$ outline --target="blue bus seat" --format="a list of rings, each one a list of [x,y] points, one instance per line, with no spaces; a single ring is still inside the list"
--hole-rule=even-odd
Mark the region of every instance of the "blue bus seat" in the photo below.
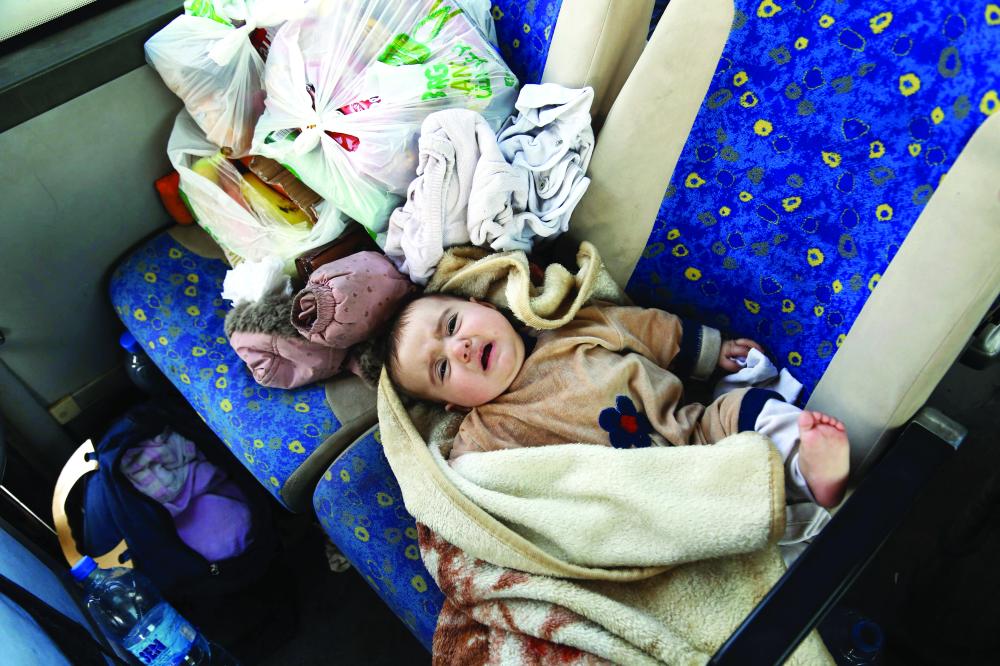
[[[324,530],[331,540],[354,565],[369,584],[429,650],[444,597],[422,562],[417,544],[417,525],[404,506],[400,489],[383,453],[378,428],[373,427],[345,452],[339,456],[324,474],[316,488],[313,500],[315,511]]]
[[[996,15],[980,4],[956,6],[909,2],[874,10],[866,4],[818,0],[769,1],[673,0],[609,115],[590,166],[593,185],[575,214],[570,233],[598,244],[610,269],[638,304],[660,307],[760,342],[804,383],[809,406],[830,411],[846,422],[852,441],[852,464],[859,471],[876,456],[884,439],[916,412],[996,297],[996,240],[985,208],[969,213],[978,219],[928,220],[951,245],[947,253],[925,233],[913,234],[905,253],[899,249],[972,135],[998,108],[1000,26]],[[888,327],[897,319],[897,336],[921,342],[894,353],[885,333],[849,334],[863,312]],[[694,106],[673,87],[703,85],[705,97]],[[729,35],[724,47],[712,52],[709,35]],[[710,78],[695,80],[690,72],[711,66]],[[928,364],[925,359],[949,355],[947,362]],[[980,288],[981,279],[993,275],[993,283]],[[878,284],[880,299],[870,299]]]
[[[399,490],[377,443],[374,393],[351,376],[290,391],[259,387],[224,337],[223,324],[228,305],[219,296],[228,266],[219,250],[198,228],[177,227],[147,239],[120,261],[110,280],[110,300],[118,316],[168,378],[245,467],[290,511],[315,510],[325,531],[421,641],[428,646],[442,597],[419,559],[413,539],[414,521],[404,510]],[[569,86],[594,86],[596,123],[607,109],[642,49],[654,0],[603,0],[599,6],[592,0],[537,0],[528,4],[512,0],[497,0],[491,5],[501,53],[522,84],[554,80]]]

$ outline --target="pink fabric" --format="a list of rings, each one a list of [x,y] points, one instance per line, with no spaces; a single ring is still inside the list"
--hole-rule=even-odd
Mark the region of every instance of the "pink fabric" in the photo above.
[[[136,489],[165,507],[172,517],[179,536],[183,542],[212,563],[242,554],[252,542],[252,518],[247,500],[241,489],[219,468],[207,459],[194,443],[180,435],[167,430],[152,439],[145,440],[124,452],[119,463],[120,470]]]
[[[368,338],[391,317],[399,302],[413,287],[383,254],[366,250],[321,266],[312,273],[305,288],[294,297],[292,309],[292,325],[310,342],[344,350]]]
[[[248,367],[258,383],[267,387],[289,389],[325,379],[340,371],[347,357],[347,349],[336,349],[301,338],[285,337],[267,333],[233,332],[229,342]]]

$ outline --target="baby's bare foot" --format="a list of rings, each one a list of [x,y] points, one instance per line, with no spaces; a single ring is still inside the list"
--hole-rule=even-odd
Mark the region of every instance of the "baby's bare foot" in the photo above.
[[[849,443],[844,425],[835,418],[816,411],[803,411],[799,418],[800,439],[799,456],[799,467],[818,504],[826,508],[834,507],[840,502],[845,491],[849,469]]]

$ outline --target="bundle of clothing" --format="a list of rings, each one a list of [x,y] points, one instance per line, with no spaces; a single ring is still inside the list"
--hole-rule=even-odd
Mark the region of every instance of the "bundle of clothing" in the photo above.
[[[242,554],[251,543],[252,519],[249,502],[238,485],[221,469],[208,460],[193,442],[174,432],[167,430],[153,438],[144,440],[123,453],[119,465],[121,473],[138,491],[162,505],[172,517],[179,537],[185,544],[212,563]]]
[[[516,79],[481,27],[492,26],[487,0],[441,6],[439,0],[409,0],[405,2],[345,2],[329,0],[312,4],[304,17],[291,19],[281,27],[272,44],[265,70],[266,108],[255,128],[252,152],[281,161],[318,194],[374,233],[384,231],[387,218],[412,179],[417,160],[416,135],[422,120],[430,113],[447,107],[479,110],[496,129],[510,113],[516,92]]]
[[[474,110],[496,131],[513,111],[519,81],[500,55],[489,0],[351,0],[314,0],[291,2],[280,0],[187,0],[183,13],[145,42],[146,58],[168,87],[186,104],[176,121],[167,151],[179,179],[176,206],[190,208],[191,214],[234,258],[257,260],[273,254],[287,261],[308,250],[337,238],[350,218],[374,233],[384,232],[390,215],[416,173],[418,136],[422,121],[433,112],[451,108]],[[265,167],[259,158],[271,158],[273,168]],[[305,188],[308,197],[295,196]]]
[[[365,250],[322,265],[311,274],[304,288],[293,295],[290,280],[282,272],[281,261],[245,262],[227,274],[222,297],[235,302],[225,321],[225,330],[231,345],[250,370],[255,380],[263,386],[287,389],[326,379],[346,369],[365,377],[356,352],[391,316],[414,287],[381,253]]]
[[[498,250],[530,250],[536,239],[552,238],[567,231],[571,214],[590,184],[585,174],[595,145],[590,112],[594,92],[591,88],[571,89],[552,83],[523,86],[515,106],[518,113],[508,118],[496,134],[480,114],[466,109],[450,109],[430,114],[421,125],[417,176],[408,187],[405,204],[392,213],[384,240],[384,252],[416,283],[425,284],[448,247],[470,243]]]

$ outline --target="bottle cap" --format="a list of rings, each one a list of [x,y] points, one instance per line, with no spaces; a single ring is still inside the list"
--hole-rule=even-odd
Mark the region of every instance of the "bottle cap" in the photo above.
[[[78,581],[82,581],[88,577],[93,570],[97,568],[97,564],[90,556],[84,556],[74,564],[70,571],[70,573],[74,580]]]
[[[130,352],[136,352],[140,347],[139,343],[132,333],[126,330],[119,338],[119,343],[122,348]]]
[[[882,631],[878,624],[866,618],[862,618],[853,624],[850,634],[853,645],[860,652],[870,656],[877,654],[881,650],[884,640],[884,636]]]

